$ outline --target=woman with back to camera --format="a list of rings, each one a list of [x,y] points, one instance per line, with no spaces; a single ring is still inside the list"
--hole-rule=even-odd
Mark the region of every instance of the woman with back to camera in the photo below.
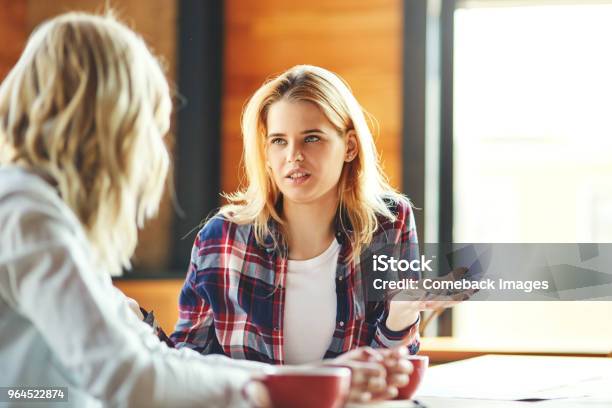
[[[149,326],[139,320],[129,307],[124,296],[112,285],[110,275],[128,266],[137,241],[137,228],[157,211],[168,171],[169,158],[162,137],[168,131],[171,107],[168,86],[159,65],[140,37],[110,16],[69,13],[46,22],[35,30],[19,60],[0,87],[0,335],[1,387],[67,387],[67,400],[57,406],[94,406],[173,407],[185,406],[234,407],[253,406],[250,401],[264,400],[265,390],[245,386],[262,365],[237,363],[222,357],[206,358],[189,350],[172,350],[157,340]],[[13,400],[19,406],[24,400]]]
[[[358,281],[359,257],[364,251],[381,245],[398,247],[404,259],[419,256],[414,218],[409,200],[388,184],[380,166],[374,142],[363,111],[348,87],[338,76],[322,68],[302,64],[292,68],[261,86],[250,99],[243,114],[244,162],[248,185],[245,189],[228,196],[230,203],[204,225],[195,240],[188,274],[180,297],[179,320],[172,338],[178,347],[188,347],[205,354],[218,353],[237,358],[280,364],[310,363],[327,359],[343,358],[347,352],[363,346],[379,349],[393,349],[382,353],[418,353],[419,311],[433,307],[432,302],[379,302],[373,305],[364,303]],[[394,389],[382,391],[375,385],[363,387],[360,400],[393,397]]]

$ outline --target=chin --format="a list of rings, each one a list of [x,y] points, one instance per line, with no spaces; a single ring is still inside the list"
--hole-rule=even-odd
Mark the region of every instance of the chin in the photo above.
[[[317,200],[318,196],[310,193],[301,193],[292,191],[290,192],[282,192],[284,199],[293,203],[298,204],[308,204],[313,202]]]
[[[310,197],[307,197],[299,195],[284,195],[284,199],[293,203],[298,204],[307,204],[311,203],[317,200]]]

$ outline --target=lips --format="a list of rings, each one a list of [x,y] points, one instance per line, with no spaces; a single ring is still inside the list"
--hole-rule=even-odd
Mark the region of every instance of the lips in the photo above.
[[[299,168],[291,170],[285,177],[290,183],[297,184],[301,184],[308,180],[311,176],[311,174],[305,170],[300,168]]]

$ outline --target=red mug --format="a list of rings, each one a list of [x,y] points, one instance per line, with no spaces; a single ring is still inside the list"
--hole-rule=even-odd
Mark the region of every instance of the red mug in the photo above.
[[[347,402],[351,381],[351,370],[341,367],[276,367],[257,379],[266,386],[271,401],[274,408],[340,408]]]
[[[426,368],[427,370],[429,360],[428,356],[411,355],[405,358],[409,359],[413,366],[413,370],[409,377],[409,383],[402,387],[398,388],[398,396],[394,399],[398,400],[411,399],[417,390],[425,374]]]

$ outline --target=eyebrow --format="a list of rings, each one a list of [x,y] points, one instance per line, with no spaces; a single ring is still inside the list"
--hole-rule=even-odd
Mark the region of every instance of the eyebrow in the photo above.
[[[300,134],[306,134],[315,133],[326,134],[322,130],[314,128],[315,129],[310,129],[300,132]],[[285,134],[281,133],[272,133],[267,135],[268,138],[275,137],[282,137],[286,136]]]

